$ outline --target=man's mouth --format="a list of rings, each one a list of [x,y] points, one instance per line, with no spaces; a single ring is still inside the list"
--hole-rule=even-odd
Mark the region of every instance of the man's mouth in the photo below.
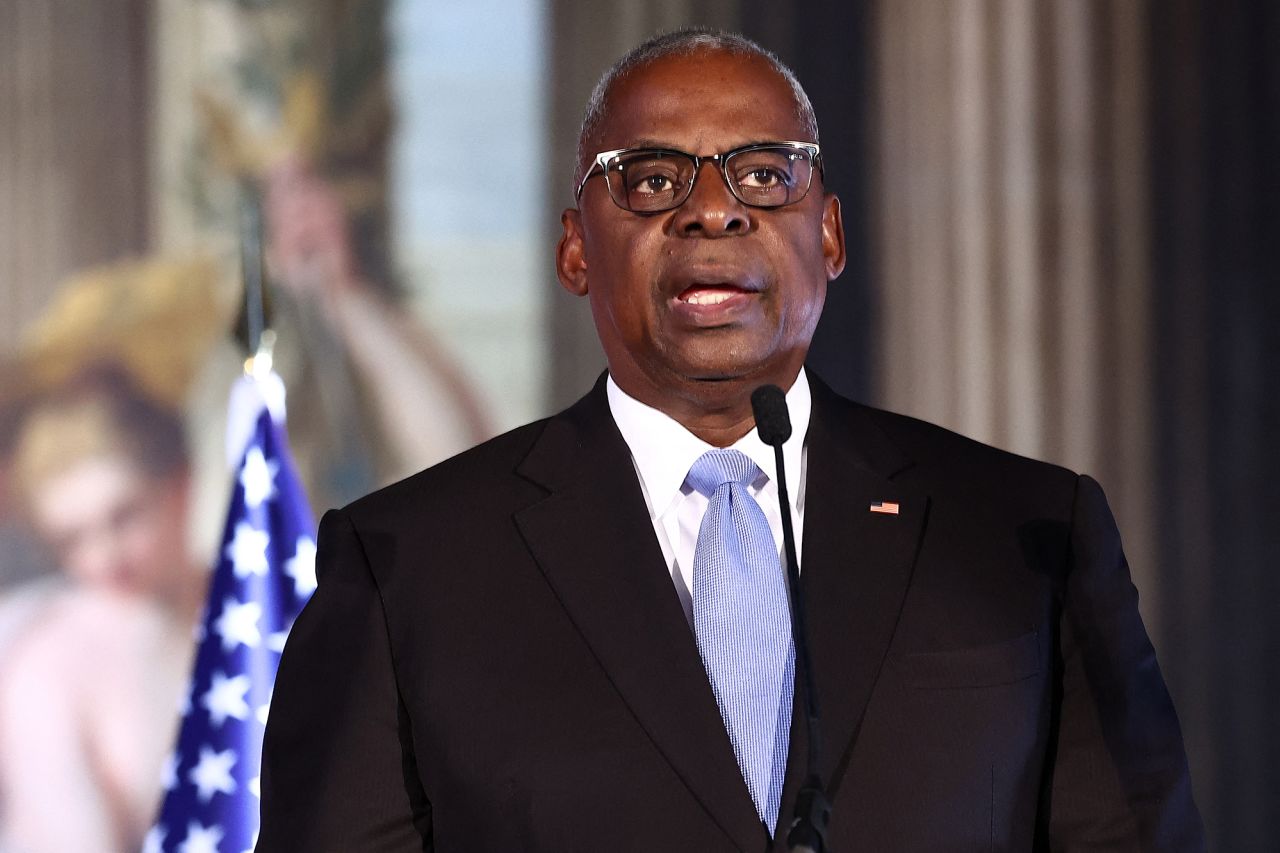
[[[689,285],[675,295],[670,304],[675,316],[690,327],[699,328],[715,328],[736,323],[749,311],[759,297],[759,291],[751,287],[722,281],[718,282],[697,282]]]
[[[747,293],[746,289],[731,285],[695,285],[686,289],[676,297],[679,301],[692,305],[715,305],[723,303],[737,295]]]

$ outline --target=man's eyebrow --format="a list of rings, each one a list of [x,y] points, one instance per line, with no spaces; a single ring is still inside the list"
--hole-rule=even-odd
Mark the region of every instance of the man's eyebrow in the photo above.
[[[683,150],[678,146],[671,143],[648,137],[636,140],[626,147],[631,148],[653,148],[675,150]]]
[[[636,140],[626,147],[630,148],[642,149],[662,149],[684,151],[684,147],[654,138],[645,137]],[[778,143],[782,139],[770,137],[771,138],[760,138],[749,140],[721,149],[723,152],[751,146]]]

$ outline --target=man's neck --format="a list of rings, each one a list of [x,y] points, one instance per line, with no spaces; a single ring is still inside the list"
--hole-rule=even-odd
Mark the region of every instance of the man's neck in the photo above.
[[[746,412],[742,412],[740,407],[735,406],[731,411],[722,412],[699,412],[688,417],[684,417],[668,412],[683,426],[700,439],[716,447],[729,447],[753,428],[755,422],[748,400]]]
[[[687,384],[680,393],[659,393],[649,385],[638,388],[629,387],[612,374],[619,388],[635,399],[663,412],[707,444],[717,447],[729,447],[754,428],[755,422],[750,395],[769,380],[754,379],[706,380]],[[793,373],[787,382],[774,382],[786,392],[797,378]]]

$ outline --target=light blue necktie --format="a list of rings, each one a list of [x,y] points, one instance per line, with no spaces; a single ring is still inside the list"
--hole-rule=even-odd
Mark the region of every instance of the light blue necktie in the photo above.
[[[707,452],[691,466],[686,482],[710,500],[699,529],[693,563],[693,620],[697,644],[738,762],[759,816],[771,833],[775,828],[788,750],[794,664],[788,597],[776,544],[763,511],[745,488],[762,473],[751,459],[739,451],[720,449]]]

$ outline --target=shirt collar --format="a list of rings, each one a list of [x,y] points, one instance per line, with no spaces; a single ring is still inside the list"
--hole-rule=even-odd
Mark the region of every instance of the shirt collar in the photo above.
[[[680,495],[682,486],[693,463],[704,453],[715,448],[690,432],[670,416],[631,397],[609,376],[607,382],[608,401],[612,415],[630,450],[641,481],[652,520],[661,516]],[[811,392],[803,366],[786,395],[793,435],[782,445],[790,503],[797,514],[802,508],[801,468],[803,447],[811,416]],[[753,429],[731,446],[752,459],[768,477],[769,487],[776,492],[774,450],[760,440],[757,431]]]

